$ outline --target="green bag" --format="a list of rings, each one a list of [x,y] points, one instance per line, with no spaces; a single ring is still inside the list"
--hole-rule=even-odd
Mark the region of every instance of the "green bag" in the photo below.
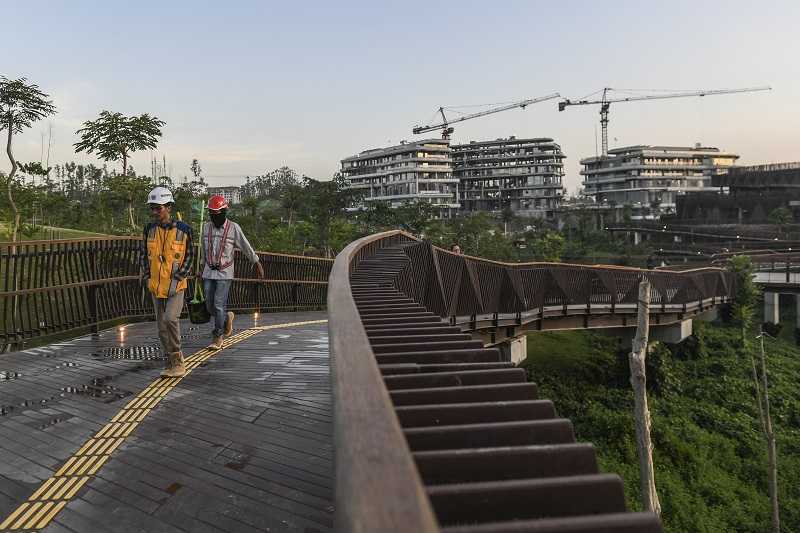
[[[210,321],[211,316],[207,308],[201,278],[196,275],[194,282],[194,293],[193,298],[188,305],[190,322],[194,324],[204,324]],[[200,241],[198,241],[198,247],[196,273],[200,271],[200,252],[202,248],[202,234],[204,206],[202,201],[199,210],[200,218]],[[194,202],[191,210],[195,210]]]
[[[204,324],[210,321],[211,316],[206,306],[206,303],[203,294],[202,288],[199,287],[201,283],[195,283],[199,290],[200,294],[198,298],[197,289],[196,289],[194,298],[188,303],[190,321],[194,324]]]

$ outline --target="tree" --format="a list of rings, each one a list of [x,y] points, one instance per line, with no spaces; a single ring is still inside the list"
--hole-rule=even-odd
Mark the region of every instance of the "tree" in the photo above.
[[[512,208],[511,209],[510,201],[506,201],[500,215],[501,220],[503,223],[503,231],[504,235],[508,236],[508,227],[509,223],[514,222],[515,214]]]
[[[11,170],[5,181],[7,196],[13,215],[13,221],[11,235],[12,243],[17,240],[20,224],[20,213],[13,198],[12,187],[18,166],[12,151],[12,143],[13,135],[31,127],[33,123],[56,112],[56,108],[46,93],[42,92],[36,84],[28,83],[26,78],[11,80],[3,76],[0,80],[0,132],[7,130],[7,137],[6,152],[11,164]]]
[[[155,117],[145,114],[139,116],[127,117],[121,114],[102,111],[97,120],[84,122],[84,127],[75,132],[81,137],[81,141],[73,145],[77,152],[97,153],[99,157],[105,161],[122,161],[122,175],[127,177],[128,169],[128,158],[132,152],[155,149],[158,141],[162,134],[161,129],[165,122]]]
[[[358,218],[365,227],[366,233],[370,234],[389,229],[393,229],[397,227],[398,212],[386,201],[372,201],[367,203],[359,213]]]
[[[108,183],[111,192],[121,200],[126,205],[128,213],[128,223],[132,231],[136,230],[138,226],[134,212],[134,205],[137,201],[141,204],[146,197],[147,193],[151,186],[150,179],[146,177],[139,177],[123,175],[109,178]]]
[[[284,186],[281,196],[281,206],[286,211],[287,217],[287,223],[290,228],[292,227],[294,216],[305,200],[305,196],[302,185],[291,183]]]
[[[191,171],[196,180],[200,178],[202,171],[199,161],[195,157],[192,161],[190,168]]]
[[[792,212],[787,208],[782,206],[774,209],[769,213],[768,217],[768,221],[773,224],[779,225],[790,224],[793,220]]]
[[[405,201],[400,207],[396,208],[396,223],[403,229],[413,234],[418,235],[424,233],[431,221],[436,218],[437,210],[431,203],[424,200]]]
[[[761,420],[761,431],[767,445],[768,457],[768,476],[769,494],[771,502],[771,512],[773,533],[780,533],[780,514],[778,494],[778,473],[776,439],[770,411],[769,390],[768,385],[766,359],[764,344],[764,337],[766,333],[762,330],[759,336],[760,340],[761,386],[760,394],[757,398],[759,405],[759,411],[762,415]],[[756,374],[756,383],[758,378]]]
[[[18,165],[20,171],[30,176],[38,176],[43,178],[49,174],[51,167],[45,169],[40,162],[32,162],[24,164]]]
[[[784,227],[793,222],[793,216],[791,211],[786,207],[781,206],[774,209],[768,214],[768,221],[772,224],[777,225],[779,230],[778,233],[781,234]]]
[[[536,257],[543,261],[552,262],[559,262],[564,249],[565,243],[564,237],[558,232],[548,231],[542,234],[532,234],[534,238],[531,244]]]
[[[768,477],[769,493],[772,511],[773,531],[780,532],[777,481],[778,475],[777,464],[777,456],[774,432],[770,415],[765,356],[764,351],[763,330],[759,336],[761,343],[761,360],[762,374],[759,378],[755,357],[750,346],[748,332],[753,326],[754,311],[760,294],[760,290],[753,280],[753,266],[751,260],[748,256],[734,256],[729,263],[729,270],[735,274],[737,287],[733,309],[733,317],[740,329],[740,340],[742,353],[750,358],[754,394],[757,404],[759,419],[759,425],[767,446],[768,460]]]
[[[306,206],[310,220],[316,225],[318,245],[325,257],[332,257],[331,238],[331,227],[336,217],[341,216],[346,208],[350,205],[352,192],[347,188],[345,179],[338,173],[329,181],[318,181],[307,177],[304,185],[307,201]]]

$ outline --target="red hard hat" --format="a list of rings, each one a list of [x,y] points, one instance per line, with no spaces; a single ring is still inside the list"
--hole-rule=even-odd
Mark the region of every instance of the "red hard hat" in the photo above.
[[[230,206],[227,201],[223,196],[219,195],[214,195],[209,198],[208,205],[209,210],[217,211],[222,209],[226,209]]]

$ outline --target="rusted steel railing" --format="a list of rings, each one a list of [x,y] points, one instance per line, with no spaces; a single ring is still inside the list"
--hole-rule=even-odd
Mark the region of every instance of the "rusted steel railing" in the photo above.
[[[473,257],[456,255],[421,241],[414,241],[403,249],[410,262],[398,275],[395,283],[400,290],[440,316],[475,320],[481,316],[516,315],[521,322],[540,321],[554,315],[611,315],[623,313],[635,314],[638,283],[643,279],[650,281],[652,289],[651,305],[654,312],[680,314],[699,311],[729,300],[734,293],[734,276],[720,268],[703,268],[677,272],[608,266],[553,263],[501,263]]]
[[[74,240],[42,241],[28,241],[0,244],[0,344],[7,349],[21,347],[32,340],[67,334],[88,328],[95,331],[105,323],[122,319],[149,318],[153,312],[150,296],[141,284],[139,258],[141,239],[134,237],[105,237]],[[229,306],[232,310],[292,310],[324,307],[332,260],[281,254],[259,253],[267,280],[254,280],[249,261],[237,260],[235,268],[236,280],[230,291]],[[194,278],[185,294],[192,298]]]
[[[435,532],[442,526],[464,525],[464,531],[524,531],[541,517],[560,516],[541,531],[555,531],[583,524],[581,531],[661,531],[659,519],[648,513],[626,513],[619,477],[598,473],[592,446],[574,443],[570,421],[553,417],[552,404],[535,398],[535,384],[524,383],[524,372],[499,358],[501,352],[463,334],[485,326],[508,330],[507,325],[535,324],[559,315],[609,315],[635,313],[639,280],[648,279],[652,287],[652,314],[685,317],[732,299],[735,278],[718,267],[678,273],[611,267],[548,263],[508,264],[452,254],[397,230],[367,237],[350,244],[336,259],[330,279],[328,303],[334,407],[336,531],[349,532]],[[552,492],[565,495],[547,500]],[[557,446],[527,446],[553,443]]]

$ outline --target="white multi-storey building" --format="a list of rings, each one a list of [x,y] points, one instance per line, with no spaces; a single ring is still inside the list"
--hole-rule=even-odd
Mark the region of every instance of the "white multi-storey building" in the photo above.
[[[207,193],[209,197],[215,195],[221,195],[232,205],[241,203],[241,194],[240,187],[236,186],[222,186],[220,187],[207,187]]]
[[[436,139],[402,143],[391,147],[368,150],[342,160],[341,165],[342,174],[348,181],[349,187],[362,193],[363,203],[382,201],[388,202],[392,207],[398,207],[407,202],[422,201],[427,202],[439,210],[439,217],[446,218],[452,216],[459,207],[458,198],[458,179],[453,177],[452,168],[451,149],[447,140]]]
[[[469,212],[479,211],[498,212],[508,208],[518,215],[542,218],[552,218],[561,201],[563,194],[562,180],[564,155],[559,145],[550,138],[519,138],[512,137],[490,141],[473,141],[466,144],[451,146],[454,165],[454,176],[459,179],[459,199],[463,210]]]
[[[609,150],[607,157],[593,157],[582,159],[583,170],[585,195],[593,197],[598,207],[621,208],[629,205],[633,219],[655,219],[661,215],[675,212],[677,196],[710,189],[712,176],[727,172],[727,168],[733,165],[739,156],[735,154],[722,152],[717,148],[698,145],[691,147],[655,146],[643,145],[625,147]]]

